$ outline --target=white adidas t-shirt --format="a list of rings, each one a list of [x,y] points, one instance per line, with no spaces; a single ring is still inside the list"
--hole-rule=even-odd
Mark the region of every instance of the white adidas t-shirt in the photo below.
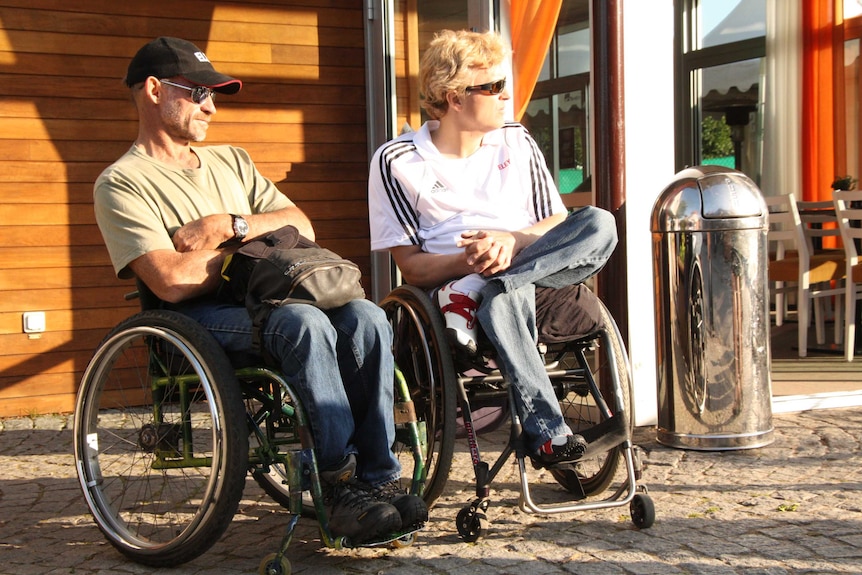
[[[566,211],[540,150],[525,128],[519,124],[508,124],[485,135],[478,151],[464,159],[443,158],[431,141],[430,134],[440,126],[438,121],[429,121],[418,131],[402,135],[378,148],[372,160],[369,179],[369,212],[372,250],[385,250],[395,246],[418,245],[427,253],[455,254],[462,249],[455,246],[463,231],[480,229],[514,231],[528,227],[554,214]]]

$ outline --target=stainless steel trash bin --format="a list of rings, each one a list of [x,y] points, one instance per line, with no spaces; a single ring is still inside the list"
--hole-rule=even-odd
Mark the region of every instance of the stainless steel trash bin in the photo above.
[[[651,219],[655,297],[658,407],[657,441],[668,446],[700,450],[726,450],[762,447],[773,441],[771,393],[767,269],[768,212],[759,189],[747,176],[734,170],[712,166],[701,166],[681,171],[656,200]]]

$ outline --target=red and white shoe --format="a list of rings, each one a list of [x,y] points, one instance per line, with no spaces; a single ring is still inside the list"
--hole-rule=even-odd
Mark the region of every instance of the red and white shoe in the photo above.
[[[588,445],[583,436],[576,434],[555,437],[549,440],[540,447],[536,458],[543,464],[555,464],[555,463],[576,461],[582,457],[588,448]]]
[[[471,355],[477,355],[478,323],[476,317],[478,307],[479,293],[474,291],[462,292],[453,287],[458,281],[453,281],[442,286],[438,291],[437,296],[438,304],[443,313],[448,338],[453,343],[460,347]]]

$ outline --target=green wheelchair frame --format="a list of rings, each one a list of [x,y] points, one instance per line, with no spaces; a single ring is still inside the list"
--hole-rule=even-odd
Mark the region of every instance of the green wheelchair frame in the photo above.
[[[291,571],[286,552],[301,515],[313,515],[319,523],[322,543],[335,549],[355,546],[348,538],[334,536],[329,529],[311,433],[301,402],[295,391],[276,370],[259,366],[235,368],[209,332],[189,318],[171,310],[142,311],[117,325],[101,343],[85,371],[77,398],[74,427],[76,468],[86,501],[97,525],[113,546],[133,561],[155,567],[179,565],[204,553],[222,536],[236,513],[248,471],[270,497],[289,511],[286,532],[277,551],[264,558],[258,572],[269,575],[285,575]],[[406,452],[409,490],[421,496],[425,470],[421,433],[404,379],[397,370],[394,377],[396,404],[396,442]],[[413,542],[414,530],[395,533],[362,546],[385,544],[407,545]]]

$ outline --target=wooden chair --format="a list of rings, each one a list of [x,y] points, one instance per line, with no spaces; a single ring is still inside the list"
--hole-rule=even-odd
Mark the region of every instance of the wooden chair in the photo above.
[[[797,201],[796,203],[810,256],[817,260],[843,262],[845,257],[841,241],[841,236],[832,199],[824,201]],[[816,338],[819,345],[825,344],[824,323],[825,309],[831,309],[830,298],[821,298],[818,302],[823,309],[817,308],[824,313],[815,314]],[[834,340],[836,344],[840,344],[843,338],[843,330],[840,320],[842,316],[843,298],[836,297],[833,317],[835,331]],[[824,247],[824,238],[835,238],[837,247]],[[843,295],[843,290],[839,293]]]
[[[830,237],[839,238],[839,245],[841,236],[838,227],[833,200],[823,201],[797,201],[796,206],[799,213],[810,254],[814,254],[833,250],[844,251],[840,244],[837,248],[828,248],[823,246],[823,239]]]
[[[769,223],[768,241],[770,248],[768,275],[769,281],[775,283],[771,291],[775,292],[776,324],[782,325],[786,306],[784,296],[789,291],[796,292],[798,328],[798,357],[807,357],[807,338],[811,305],[826,297],[843,294],[843,290],[832,288],[831,281],[843,279],[844,273],[844,253],[826,253],[811,255],[797,207],[795,196],[791,193],[777,196],[769,196],[765,198],[769,211],[768,217]],[[815,318],[822,336],[823,316],[822,306],[814,305]],[[788,282],[795,285],[787,287]]]
[[[843,242],[846,262],[845,301],[845,333],[844,337],[845,357],[848,362],[853,361],[855,350],[856,301],[860,296],[860,288],[862,288],[862,265],[859,260],[859,243],[862,238],[862,190],[853,191],[834,191],[833,200],[836,217]]]

